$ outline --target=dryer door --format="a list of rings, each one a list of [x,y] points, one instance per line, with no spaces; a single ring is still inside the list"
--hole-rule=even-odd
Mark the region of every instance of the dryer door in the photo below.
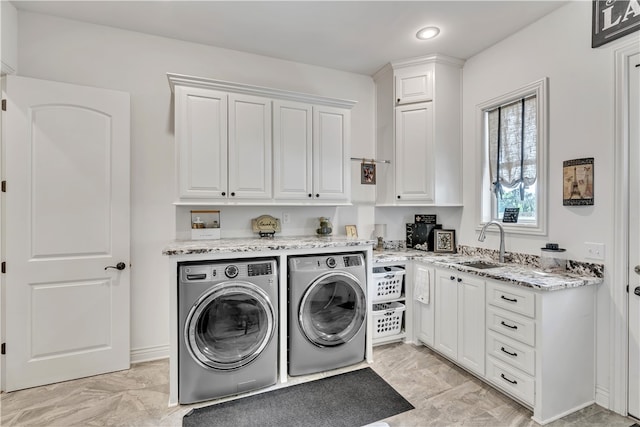
[[[185,324],[184,337],[191,356],[203,366],[221,370],[237,369],[247,365],[258,357],[273,337],[277,321],[273,303],[262,289],[252,283],[244,282],[225,282],[216,285],[196,301],[189,313]]]
[[[329,347],[338,346],[349,342],[360,330],[364,324],[366,313],[366,300],[363,287],[355,276],[345,272],[336,271],[321,276],[314,281],[302,296],[298,314],[299,325],[306,338],[315,345],[322,347]]]

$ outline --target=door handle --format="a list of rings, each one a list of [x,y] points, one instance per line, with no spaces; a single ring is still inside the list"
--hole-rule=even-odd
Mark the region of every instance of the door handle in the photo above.
[[[637,286],[634,290],[634,294],[638,296],[640,296],[640,286]]]
[[[634,272],[639,275],[640,275],[640,265],[636,265],[634,268]]]
[[[115,265],[117,266],[106,266],[105,269],[106,270],[111,268],[119,270],[123,270],[126,268],[126,264],[124,262],[120,262]]]

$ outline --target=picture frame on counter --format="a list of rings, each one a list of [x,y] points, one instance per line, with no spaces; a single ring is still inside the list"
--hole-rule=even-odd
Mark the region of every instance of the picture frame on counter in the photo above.
[[[220,227],[221,219],[219,210],[191,210],[191,234],[192,240],[211,240],[220,239]]]
[[[346,236],[350,238],[357,238],[358,236],[357,229],[356,225],[345,225]]]
[[[435,229],[434,232],[434,253],[456,253],[455,234],[455,230]]]

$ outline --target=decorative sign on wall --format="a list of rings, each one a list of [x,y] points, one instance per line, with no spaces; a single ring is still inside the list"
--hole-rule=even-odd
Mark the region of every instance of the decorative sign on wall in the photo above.
[[[594,158],[585,158],[563,161],[563,205],[568,206],[581,206],[594,205],[594,192],[593,188],[594,176]]]
[[[592,48],[601,46],[609,42],[624,36],[640,29],[640,0],[593,0],[592,27]]]

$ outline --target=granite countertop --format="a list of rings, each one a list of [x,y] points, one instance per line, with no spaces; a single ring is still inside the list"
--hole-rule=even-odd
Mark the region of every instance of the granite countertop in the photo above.
[[[499,264],[499,267],[488,269],[480,269],[459,264],[463,262],[482,261],[498,264],[494,260],[476,256],[470,256],[455,254],[443,254],[414,250],[392,250],[388,251],[374,251],[374,263],[383,263],[409,261],[422,261],[430,263],[439,268],[446,268],[487,278],[519,286],[547,291],[601,284],[603,281],[602,277],[585,273],[561,272],[547,273],[526,264],[510,263]]]
[[[327,237],[311,236],[291,236],[292,237],[258,238],[228,238],[217,240],[192,240],[174,241],[163,249],[163,255],[180,255],[214,253],[228,253],[285,250],[362,246],[373,245],[376,241],[366,239],[348,238],[344,236],[331,236]]]

